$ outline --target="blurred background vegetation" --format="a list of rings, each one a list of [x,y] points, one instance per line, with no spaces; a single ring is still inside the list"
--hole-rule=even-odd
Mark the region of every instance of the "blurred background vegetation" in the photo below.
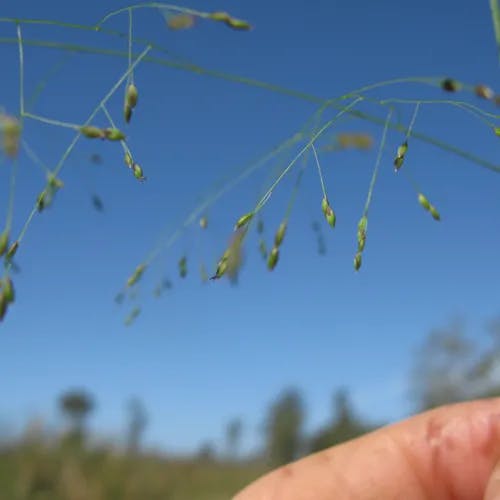
[[[225,423],[225,434],[221,442],[207,441],[200,444],[198,453],[192,456],[177,456],[149,449],[143,444],[148,425],[148,412],[140,398],[134,396],[125,406],[126,433],[119,439],[93,434],[88,419],[99,403],[84,389],[72,388],[61,394],[55,404],[61,417],[56,427],[39,417],[33,419],[20,435],[10,435],[6,428],[2,429],[0,451],[0,498],[8,500],[27,499],[39,500],[172,499],[225,499],[268,470],[306,455],[359,436],[384,424],[372,421],[369,415],[360,415],[352,405],[349,390],[337,387],[332,393],[330,419],[320,428],[307,431],[307,396],[295,387],[287,387],[269,403],[261,429],[263,446],[257,452],[243,453],[241,446],[243,436],[247,431],[244,420],[236,416]],[[414,404],[415,412],[457,401],[500,395],[500,317],[487,324],[489,342],[485,343],[484,337],[467,334],[464,320],[458,319],[430,332],[416,351],[408,385],[408,396]]]

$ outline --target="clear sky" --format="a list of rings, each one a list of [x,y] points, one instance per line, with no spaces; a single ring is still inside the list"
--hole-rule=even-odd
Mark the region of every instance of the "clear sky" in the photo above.
[[[389,130],[369,216],[368,238],[361,273],[351,267],[356,245],[356,225],[362,212],[383,127],[347,116],[326,133],[367,132],[376,140],[372,151],[319,152],[329,196],[337,214],[337,228],[330,230],[320,210],[322,192],[315,164],[308,162],[276,270],[269,274],[258,254],[255,226],[247,236],[245,264],[236,287],[223,280],[201,285],[198,270],[202,260],[211,272],[226,245],[237,217],[252,209],[269,184],[305,143],[299,143],[233,188],[207,211],[209,227],[203,232],[195,222],[145,273],[136,298],[118,306],[113,298],[136,265],[173,232],[196,206],[266,152],[301,129],[318,105],[293,96],[145,61],[134,71],[140,101],[129,127],[122,120],[123,89],[109,101],[109,111],[126,131],[130,147],[148,179],[139,184],[124,165],[119,144],[80,141],[59,175],[65,184],[48,210],[34,218],[18,252],[17,299],[0,328],[0,420],[15,431],[35,414],[57,423],[56,397],[67,388],[83,387],[95,395],[98,405],[91,424],[95,432],[119,436],[125,428],[125,404],[132,395],[141,397],[150,415],[147,442],[162,449],[188,453],[206,439],[220,440],[227,420],[240,415],[246,424],[246,447],[258,446],[265,409],[282,388],[292,385],[304,390],[310,429],[327,420],[334,388],[348,387],[361,414],[376,421],[393,420],[409,414],[408,381],[416,349],[432,328],[445,325],[457,315],[464,315],[473,334],[482,336],[485,322],[500,313],[498,284],[500,279],[500,174],[413,138],[404,165],[442,214],[439,225],[419,205],[408,177],[393,173],[392,161],[403,134]],[[234,32],[222,25],[199,21],[191,31],[170,32],[158,10],[142,9],[134,14],[133,35],[156,42],[168,52],[150,51],[156,59],[189,61],[209,69],[265,81],[326,99],[391,78],[452,76],[467,83],[499,86],[497,53],[487,0],[396,1],[304,0],[265,2],[194,0],[184,6],[206,10],[226,10],[254,24],[252,32]],[[26,45],[25,50],[25,100],[40,91],[31,112],[71,123],[82,123],[127,68],[127,59],[118,56],[72,53]],[[421,105],[414,129],[474,153],[493,164],[498,165],[498,139],[487,125],[468,112],[443,104]],[[1,16],[50,19],[92,25],[113,9],[129,5],[122,1],[30,1],[3,2]],[[24,38],[126,52],[128,40],[107,34],[42,25],[22,25]],[[45,165],[54,168],[75,132],[27,120],[24,137]],[[44,183],[42,170],[21,154],[12,233],[18,233]],[[468,94],[450,96],[436,87],[413,83],[371,90],[367,98],[462,99],[497,114],[495,107]],[[18,113],[18,58],[15,44],[0,43],[2,70],[0,104],[7,112]],[[283,180],[262,212],[268,244],[285,212],[300,164]],[[0,218],[6,215],[10,163],[0,167]],[[388,108],[366,101],[356,108],[384,120]],[[320,222],[328,254],[319,257],[312,221]],[[393,118],[407,126],[415,105],[400,104]],[[129,19],[125,13],[110,20],[106,28],[126,33]],[[137,301],[143,311],[133,326],[126,329],[122,321]],[[157,300],[151,291],[167,275],[174,287]],[[176,262],[187,254],[188,278],[179,279]],[[0,22],[1,39],[15,37],[15,25]],[[102,198],[104,213],[92,209],[91,195]],[[93,152],[102,155],[102,165],[88,161]],[[322,123],[335,115],[328,109]],[[101,114],[94,122],[108,125]],[[137,42],[134,54],[145,48]]]

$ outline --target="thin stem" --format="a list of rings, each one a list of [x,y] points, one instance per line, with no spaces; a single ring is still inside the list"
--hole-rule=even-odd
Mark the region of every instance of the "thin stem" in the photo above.
[[[13,219],[15,194],[17,174],[18,171],[19,159],[15,158],[12,168],[10,179],[9,197],[7,214],[6,219],[6,226],[5,230],[9,233],[11,228]]]
[[[27,155],[35,165],[37,165],[44,173],[47,176],[51,173],[49,168],[43,163],[34,151],[24,139],[23,139],[21,143],[23,148]]]
[[[133,22],[132,17],[132,9],[128,10],[129,19],[129,23],[128,44],[128,66],[130,67],[132,63],[132,26]],[[129,76],[129,83],[134,83],[134,76],[132,71]]]
[[[24,114],[24,57],[23,44],[20,23],[17,26],[17,34],[19,50],[19,88],[20,110],[20,116],[22,117]]]
[[[78,130],[82,127],[80,125],[74,124],[68,122],[64,122],[59,120],[52,119],[28,112],[23,112],[23,118],[27,118],[47,124],[64,128],[69,128],[74,130]]]
[[[323,176],[322,171],[317,153],[317,152],[315,147],[313,143],[311,147],[312,148],[319,175],[321,185],[323,193],[324,198],[327,199],[327,195]]]
[[[377,178],[380,164],[382,156],[386,141],[387,132],[390,121],[393,111],[394,110],[390,109],[387,115],[380,143],[376,161],[371,180],[367,197],[364,209],[363,215],[367,217],[369,207],[371,203],[374,188]]]
[[[413,129],[419,109],[420,105],[420,102],[418,102],[415,107],[414,112],[412,116],[412,118],[406,134],[406,138],[409,138]]]
[[[307,151],[316,140],[330,127],[343,115],[349,111],[354,106],[364,98],[358,97],[341,111],[333,118],[324,124],[317,133],[315,133],[308,143],[301,149],[290,163],[286,167],[257,204],[254,210],[254,214],[258,213],[268,201],[274,190],[279,183],[290,170],[305,151]]]
[[[113,95],[134,68],[138,65],[151,49],[148,45],[134,62],[120,78],[94,109],[84,124],[84,126],[88,125],[94,118],[101,109]],[[62,169],[68,157],[76,145],[81,135],[79,131],[78,131],[56,166],[52,173],[56,178]],[[22,229],[18,238],[19,244],[24,237],[24,236],[33,218],[37,211],[37,205],[36,202]]]

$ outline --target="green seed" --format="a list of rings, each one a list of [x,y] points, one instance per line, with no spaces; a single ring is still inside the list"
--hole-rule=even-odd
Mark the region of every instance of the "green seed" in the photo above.
[[[114,128],[106,128],[108,129],[104,129],[103,133],[105,138],[111,141],[121,141],[125,139],[126,137],[124,133],[118,129]]]
[[[132,168],[134,163],[132,157],[129,152],[126,152],[124,158],[124,160],[126,164],[129,168]]]
[[[137,266],[132,275],[128,278],[127,283],[127,287],[131,287],[138,282],[141,278],[146,268],[146,264],[141,264]]]
[[[124,107],[124,118],[126,123],[129,123],[131,119],[132,115],[132,109],[129,105],[125,104]]]
[[[362,256],[361,252],[357,252],[354,258],[354,268],[357,272],[359,270],[362,264]]]
[[[284,238],[286,232],[287,226],[287,221],[285,221],[280,224],[275,236],[274,243],[275,247],[279,247],[281,244]]]
[[[243,20],[239,19],[231,18],[231,17],[225,21],[226,25],[235,30],[242,30],[246,31],[250,30],[252,26],[247,22]]]
[[[451,78],[447,78],[441,81],[441,88],[446,91],[449,92],[455,92],[461,89],[461,85],[458,81]]]
[[[8,245],[9,234],[8,231],[4,231],[4,232],[0,234],[0,257],[4,255],[7,249]]]
[[[366,215],[364,215],[360,220],[358,223],[358,231],[365,231],[365,233],[367,229],[368,219]]]
[[[138,90],[136,86],[132,83],[127,86],[125,99],[126,105],[132,109],[136,107],[138,99]]]
[[[134,163],[132,167],[134,177],[140,181],[144,181],[146,178],[144,177],[142,168],[136,163]]]
[[[210,278],[211,280],[220,279],[226,272],[228,268],[228,262],[230,255],[230,248],[226,250],[221,258],[218,263],[215,275]]]
[[[440,221],[440,215],[436,208],[432,205],[431,205],[429,209],[430,212],[435,221]]]
[[[494,127],[494,133],[498,136],[500,137],[500,127]]]
[[[268,254],[265,242],[262,238],[259,242],[259,250],[261,254],[261,256],[265,259],[267,259]]]
[[[240,217],[236,223],[234,229],[236,230],[244,226],[253,218],[254,214],[255,213],[251,212]]]
[[[4,317],[7,310],[7,301],[4,295],[3,291],[0,291],[0,321],[3,320]]]
[[[44,189],[39,195],[36,203],[38,212],[42,212],[46,207],[48,205],[47,194],[45,190]]]
[[[396,173],[402,166],[404,161],[404,158],[400,157],[396,157],[394,160],[394,165]]]
[[[481,98],[489,100],[489,99],[493,99],[494,95],[494,91],[489,87],[485,85],[479,84],[474,89],[476,95]]]
[[[200,226],[202,229],[206,229],[208,225],[208,222],[207,217],[203,216],[205,217],[201,217],[199,222]]]
[[[418,196],[418,200],[421,205],[425,210],[430,211],[430,207],[431,207],[430,203],[426,197],[421,193],[419,193]]]
[[[47,180],[48,178],[48,186],[55,191],[63,187],[65,185],[64,184],[61,180],[56,178],[53,174],[49,174]]]
[[[11,260],[13,258],[17,251],[19,246],[19,242],[18,241],[14,241],[16,242],[12,243],[8,250],[6,254],[6,258],[7,260]]]
[[[398,147],[396,157],[394,161],[395,170],[398,171],[401,167],[403,165],[404,159],[406,153],[408,148],[408,144],[406,140],[405,142]]]
[[[10,303],[14,302],[15,298],[15,293],[12,281],[10,277],[6,277],[3,281],[3,292],[5,299],[8,302],[6,303]]]
[[[216,21],[223,22],[227,22],[229,18],[230,20],[230,16],[227,12],[219,11],[215,11],[217,12],[210,13],[209,16],[211,19]]]
[[[322,198],[321,206],[322,210],[326,218],[328,208],[329,206],[328,200],[327,200],[326,196]]]
[[[105,138],[105,134],[103,130],[99,128],[94,126],[86,125],[79,128],[81,134],[88,138]]]
[[[268,269],[272,271],[276,266],[279,258],[279,250],[276,246],[274,247],[273,247],[269,255],[268,261],[267,264]]]
[[[187,259],[184,255],[179,261],[178,265],[179,269],[179,274],[181,278],[185,278],[187,275]]]

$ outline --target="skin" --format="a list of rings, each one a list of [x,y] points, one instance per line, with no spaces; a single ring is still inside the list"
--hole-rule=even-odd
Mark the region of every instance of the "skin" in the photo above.
[[[362,437],[309,456],[265,475],[236,495],[235,500],[400,500],[500,500],[500,398],[495,398],[445,406],[415,416],[402,422],[379,429]]]

